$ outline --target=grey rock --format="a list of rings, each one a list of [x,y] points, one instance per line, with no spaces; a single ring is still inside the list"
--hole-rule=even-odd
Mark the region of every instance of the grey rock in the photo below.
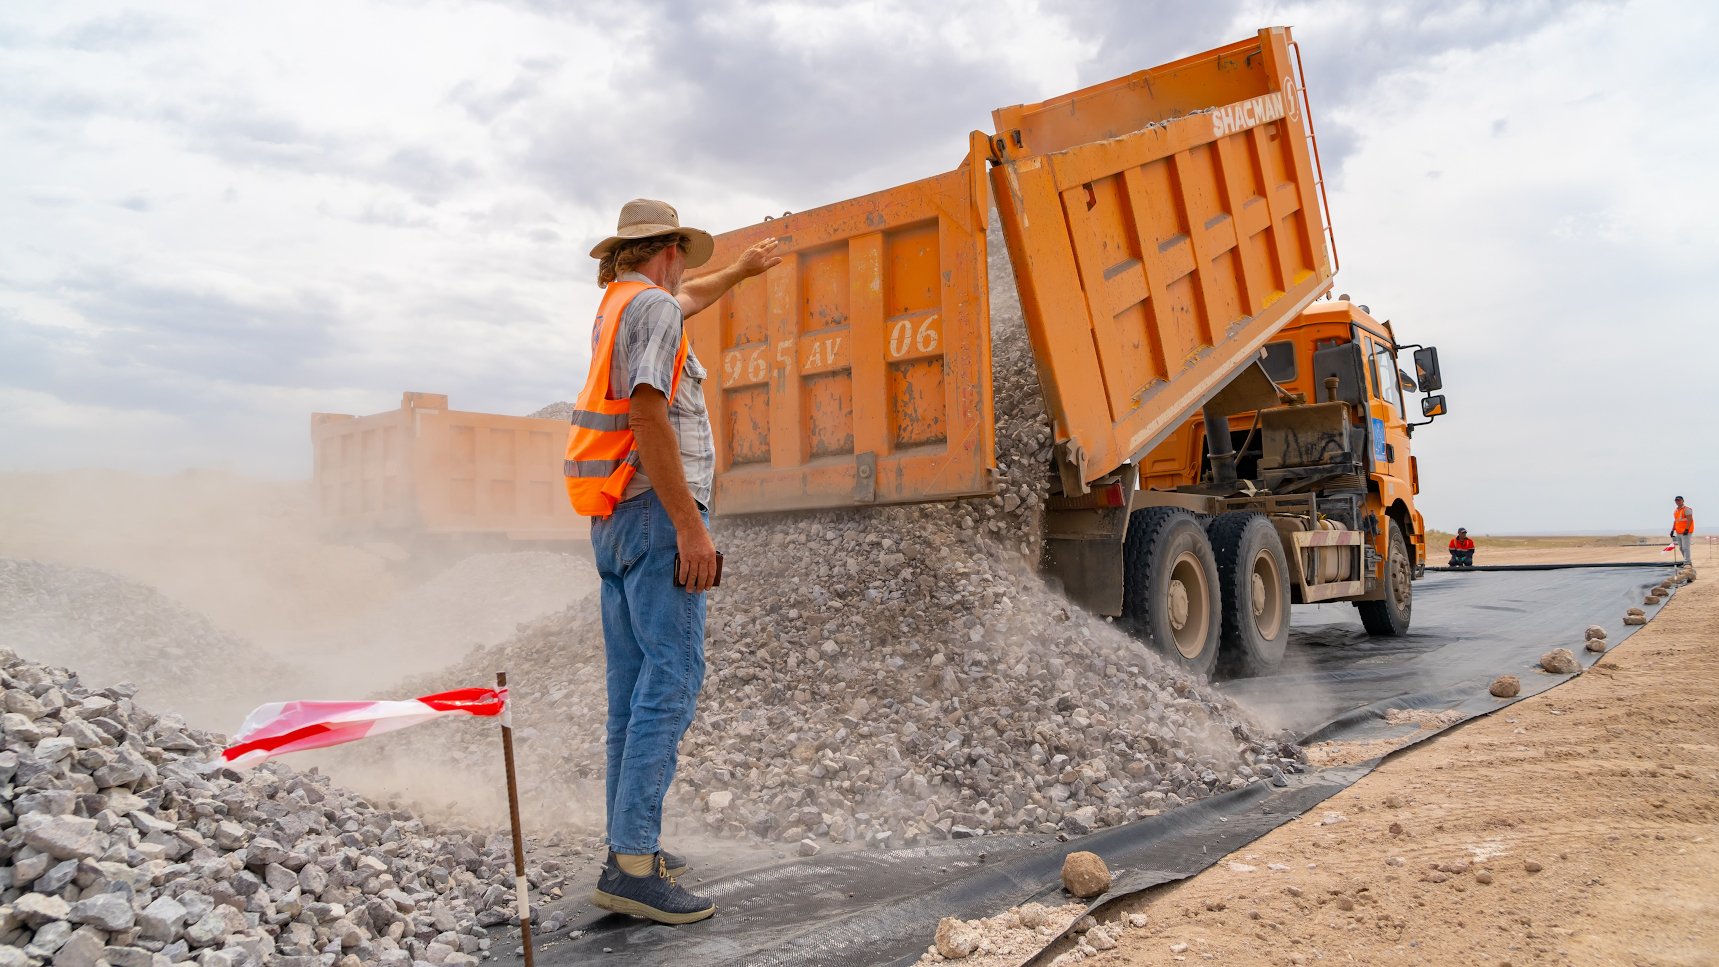
[[[19,825],[24,831],[24,842],[61,860],[91,858],[101,854],[105,837],[98,831],[94,820],[71,816],[52,816],[28,825],[21,819]]]
[[[20,918],[33,929],[38,929],[41,925],[53,921],[66,919],[71,906],[58,896],[50,896],[38,893],[28,893],[13,901],[11,905],[14,915]]]
[[[106,934],[98,929],[90,926],[81,926],[71,935],[55,954],[53,960],[55,967],[94,967],[102,959],[106,945]]]
[[[114,946],[105,947],[103,958],[113,967],[152,967],[154,955],[149,951],[140,947]]]
[[[162,896],[150,903],[139,916],[138,923],[142,936],[166,942],[170,942],[178,938],[180,930],[186,919],[188,913],[187,908],[173,898]]]
[[[49,894],[57,893],[76,878],[80,862],[74,859],[64,861],[52,866],[31,886],[36,893]]]
[[[77,929],[77,925],[58,920],[45,924],[36,931],[28,945],[31,957],[48,957],[58,950],[70,937],[73,932]]]
[[[71,904],[67,919],[72,922],[91,925],[108,932],[130,929],[135,923],[135,913],[130,903],[122,896],[116,893],[103,893],[87,898],[82,898]]]
[[[185,929],[185,936],[189,943],[195,947],[206,947],[217,943],[226,937],[231,929],[225,917],[215,910],[211,911]]]

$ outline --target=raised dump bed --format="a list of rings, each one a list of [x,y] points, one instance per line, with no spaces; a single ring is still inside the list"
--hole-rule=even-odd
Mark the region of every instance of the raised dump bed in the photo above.
[[[690,322],[694,348],[711,372],[704,388],[718,452],[713,507],[720,514],[934,500],[989,493],[994,465],[986,246],[988,191],[982,172],[987,140],[976,133],[973,149],[958,168],[941,175],[720,235],[710,267],[726,265],[747,247],[767,237],[778,237],[782,264],[737,286]]]
[[[737,287],[690,322],[695,349],[713,373],[704,387],[718,446],[714,510],[720,514],[936,500],[991,492],[994,467],[985,228],[992,193],[1007,239],[1067,489],[1075,492],[1156,446],[1255,357],[1271,335],[1330,287],[1333,268],[1316,199],[1318,180],[1284,28],[1270,28],[1245,41],[1041,103],[998,109],[995,136],[973,131],[969,156],[952,172],[719,235],[713,269],[769,235],[781,239],[782,265]]]
[[[1053,415],[1065,488],[1076,491],[1150,450],[1220,389],[1288,321],[1330,287],[1334,270],[1318,203],[1318,179],[1285,28],[1268,28],[1257,37],[1044,102],[996,110],[991,178],[1049,411]]]

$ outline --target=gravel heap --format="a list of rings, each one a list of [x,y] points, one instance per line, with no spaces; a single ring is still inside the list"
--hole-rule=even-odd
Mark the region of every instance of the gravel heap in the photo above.
[[[528,418],[549,419],[564,421],[569,421],[577,406],[572,402],[563,401],[550,404],[528,415]]]
[[[1004,489],[995,497],[949,503],[719,519],[713,530],[729,561],[722,588],[710,596],[706,680],[670,796],[670,813],[720,836],[795,844],[809,854],[824,841],[894,846],[1001,831],[1086,832],[1296,770],[1302,752],[1218,692],[1167,664],[1109,622],[1072,606],[1037,577],[1039,515],[1046,489],[1050,435],[1003,247],[993,232],[991,273],[998,459]],[[488,683],[495,669],[507,669],[514,686],[527,808],[558,823],[601,823],[605,694],[599,610],[594,596],[502,643],[392,692],[400,696]],[[351,748],[367,762],[446,761],[480,776],[494,770],[495,731],[464,722],[429,739],[409,732]]]
[[[206,617],[188,609],[150,587],[99,570],[60,564],[0,558],[0,636],[19,652],[35,660],[79,668],[90,684],[134,682],[141,699],[156,707],[174,707],[200,721],[222,721],[234,715],[241,717],[258,703],[249,700],[256,682],[289,674],[286,667],[269,658],[243,638],[216,629]]]
[[[159,967],[197,957],[202,967],[290,967],[478,963],[496,928],[516,916],[511,844],[507,834],[428,824],[395,802],[377,803],[331,785],[327,777],[272,761],[253,771],[235,771],[217,759],[224,737],[191,729],[176,714],[155,715],[133,700],[136,689],[127,683],[94,690],[67,671],[29,661],[0,646],[4,744],[0,762],[0,967],[24,967],[51,959],[57,967]],[[530,884],[559,896],[559,863],[550,860],[529,871]]]

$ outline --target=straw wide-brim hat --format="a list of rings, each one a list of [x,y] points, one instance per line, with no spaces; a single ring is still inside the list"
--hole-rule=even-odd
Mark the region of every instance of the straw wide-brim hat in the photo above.
[[[686,267],[690,269],[703,265],[709,260],[714,250],[714,240],[710,233],[700,229],[680,226],[677,210],[665,202],[648,199],[634,199],[624,205],[618,219],[616,234],[601,241],[589,252],[592,258],[600,259],[621,242],[660,236],[673,233],[682,234],[690,240],[689,250],[686,256]]]

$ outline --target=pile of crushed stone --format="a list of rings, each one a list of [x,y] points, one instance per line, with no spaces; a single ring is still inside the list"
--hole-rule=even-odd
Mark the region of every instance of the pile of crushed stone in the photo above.
[[[549,419],[564,421],[570,421],[576,406],[573,402],[562,401],[553,403],[527,415],[528,418]]]
[[[359,967],[364,964],[476,965],[494,942],[512,945],[517,912],[511,841],[506,832],[440,825],[420,819],[397,802],[377,802],[332,785],[328,777],[272,761],[253,771],[233,770],[218,758],[224,737],[188,728],[181,716],[148,712],[128,683],[93,689],[72,672],[26,660],[0,645],[4,744],[0,764],[0,967],[26,967],[51,961],[58,967],[154,967],[196,959],[204,967]],[[527,869],[535,901],[560,896],[562,849],[542,853]]]
[[[1050,434],[1001,240],[993,233],[991,276],[998,458],[1003,490],[995,497],[939,504],[719,518],[712,529],[728,563],[722,588],[710,595],[706,680],[670,796],[670,816],[719,836],[817,849],[825,842],[896,846],[1003,831],[1087,832],[1299,770],[1303,755],[1286,734],[1269,734],[1244,708],[1159,658],[1108,621],[1072,606],[1037,577],[1039,518],[1047,487]],[[600,619],[595,595],[509,640],[390,692],[403,695],[488,683],[495,669],[507,669],[514,687],[526,808],[549,822],[600,827],[602,821],[605,695]],[[406,731],[351,750],[354,782],[382,763],[438,759],[480,777],[494,770],[494,730],[464,722],[430,740]]]
[[[0,639],[31,659],[80,669],[88,683],[135,682],[141,700],[157,707],[175,708],[200,721],[220,721],[249,712],[257,682],[292,674],[286,666],[269,658],[247,640],[215,628],[207,618],[148,587],[99,570],[69,565],[0,558]]]

